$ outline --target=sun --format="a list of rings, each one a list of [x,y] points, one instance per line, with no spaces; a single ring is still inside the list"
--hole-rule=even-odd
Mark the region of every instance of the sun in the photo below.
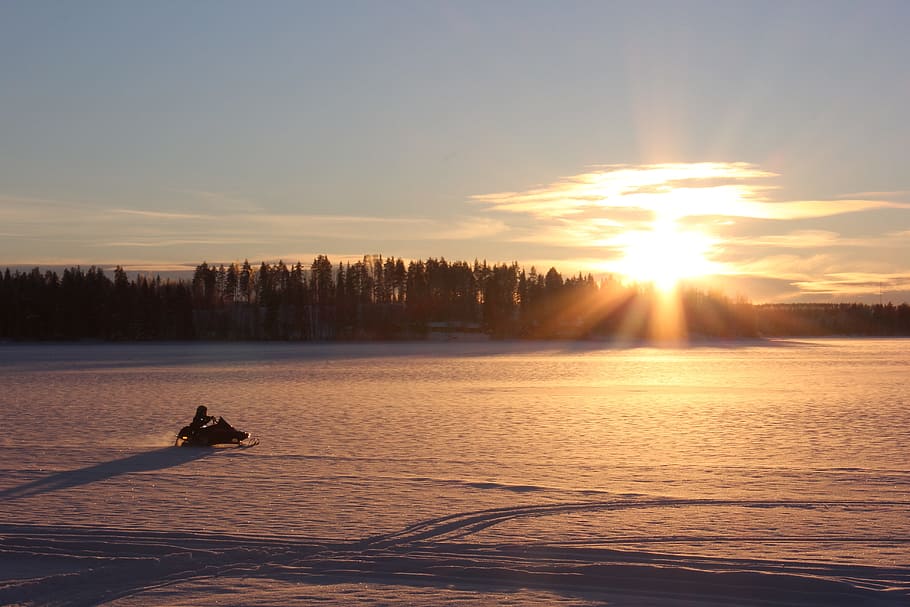
[[[714,244],[714,240],[702,232],[681,230],[674,219],[660,219],[655,221],[650,230],[626,232],[617,239],[617,243],[622,247],[624,254],[614,268],[628,279],[641,283],[651,283],[659,290],[665,292],[673,291],[682,280],[711,274],[717,271],[716,264],[707,257]]]

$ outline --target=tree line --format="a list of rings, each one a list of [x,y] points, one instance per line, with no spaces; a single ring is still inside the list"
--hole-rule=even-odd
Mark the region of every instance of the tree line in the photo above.
[[[213,265],[204,262],[196,267],[192,279],[178,280],[138,275],[132,280],[119,265],[109,277],[101,267],[70,267],[59,274],[35,268],[28,272],[5,270],[0,277],[0,340],[346,340],[443,338],[473,333],[497,338],[564,339],[606,338],[649,339],[664,330],[659,294],[648,288],[581,274],[565,277],[553,267],[543,273],[511,263],[448,261],[443,258],[408,261],[374,254],[354,263],[334,264],[322,254],[308,265],[277,263]],[[891,336],[910,335],[909,305],[823,304],[790,304],[756,305],[715,292],[686,289],[679,295],[678,330],[691,337],[720,338],[845,335]]]

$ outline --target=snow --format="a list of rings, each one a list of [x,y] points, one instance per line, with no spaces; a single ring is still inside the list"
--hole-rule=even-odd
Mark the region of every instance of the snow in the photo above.
[[[711,502],[622,500],[546,506],[529,506],[480,511],[420,522],[396,532],[345,542],[327,542],[149,531],[109,531],[61,527],[7,526],[2,527],[4,584],[0,596],[6,604],[131,604],[117,599],[140,596],[143,603],[175,604],[176,597],[202,594],[191,601],[211,601],[213,591],[232,604],[253,604],[249,589],[286,587],[288,593],[300,592],[299,585],[334,587],[365,583],[383,587],[425,588],[470,590],[483,595],[506,588],[538,591],[541,602],[550,603],[554,595],[580,599],[583,595],[659,603],[684,597],[735,602],[793,602],[825,604],[898,603],[907,600],[910,575],[908,568],[799,562],[778,562],[757,558],[708,558],[562,544],[480,544],[472,541],[473,534],[506,520],[637,507],[689,508],[718,505]],[[735,503],[739,507],[830,507],[856,504],[788,503]]]
[[[278,344],[0,346],[0,528],[0,605],[579,605],[907,604],[910,600],[910,468],[905,457],[910,411],[903,383],[908,372],[907,341],[822,340],[780,349],[762,345],[684,350],[621,349],[510,344],[356,345],[321,347]],[[256,448],[173,448],[174,435],[200,403],[263,440]]]

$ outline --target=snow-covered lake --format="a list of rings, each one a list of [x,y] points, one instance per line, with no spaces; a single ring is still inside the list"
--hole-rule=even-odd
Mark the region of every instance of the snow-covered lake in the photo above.
[[[910,595],[910,340],[803,340],[701,346],[686,349],[618,348],[588,343],[536,343],[0,345],[0,604],[131,605],[532,605],[817,603],[822,604],[908,604]],[[262,440],[256,448],[173,448],[174,435],[200,404]]]

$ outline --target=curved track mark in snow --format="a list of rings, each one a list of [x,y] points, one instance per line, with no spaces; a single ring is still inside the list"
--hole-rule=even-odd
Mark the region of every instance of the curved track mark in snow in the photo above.
[[[636,508],[699,508],[722,507],[822,509],[832,507],[910,507],[906,502],[725,500],[717,499],[631,499],[506,507],[453,514],[417,522],[397,531],[351,542],[269,539],[142,531],[16,526],[0,527],[0,569],[11,568],[0,575],[0,604],[47,605],[94,605],[164,586],[207,577],[253,577],[303,583],[367,581],[419,585],[463,585],[467,587],[532,587],[561,592],[617,593],[646,596],[686,595],[736,603],[865,604],[895,605],[910,602],[910,567],[883,567],[690,556],[564,544],[481,545],[460,541],[481,530],[512,519]],[[887,541],[907,544],[906,538],[830,538],[834,541]],[[680,541],[680,537],[670,536],[653,540]],[[722,536],[704,541],[732,541]],[[772,542],[780,538],[752,538]]]
[[[362,542],[364,546],[381,547],[445,537],[452,539],[462,538],[502,522],[518,518],[550,516],[568,513],[663,507],[716,507],[769,508],[776,507],[809,509],[833,507],[853,507],[890,506],[907,507],[910,513],[910,503],[889,501],[864,502],[860,501],[806,501],[784,500],[734,500],[712,499],[657,499],[653,500],[622,500],[592,501],[546,505],[536,505],[490,509],[451,515],[421,521],[398,531],[368,538]]]

